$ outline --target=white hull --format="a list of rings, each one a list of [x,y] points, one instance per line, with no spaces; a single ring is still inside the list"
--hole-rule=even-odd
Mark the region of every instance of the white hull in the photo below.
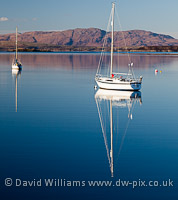
[[[133,91],[137,91],[141,89],[141,82],[137,81],[125,81],[115,78],[97,78],[96,81],[99,87],[99,88],[103,89],[114,90],[118,90]]]
[[[12,69],[17,70],[23,69],[22,68],[22,66],[13,65],[12,63]]]

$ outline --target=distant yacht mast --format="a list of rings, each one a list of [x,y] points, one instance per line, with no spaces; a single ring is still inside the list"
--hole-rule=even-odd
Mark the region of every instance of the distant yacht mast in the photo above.
[[[17,25],[16,28],[16,61],[18,58],[17,49],[18,51],[17,42]]]

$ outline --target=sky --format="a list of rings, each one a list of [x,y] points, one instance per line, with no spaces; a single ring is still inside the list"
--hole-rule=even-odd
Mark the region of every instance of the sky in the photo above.
[[[18,26],[19,32],[36,31],[51,31],[66,30],[76,28],[88,28],[93,27],[106,30],[109,17],[113,0],[27,0],[29,1],[21,0],[2,0],[0,6],[0,34],[15,32],[15,27]],[[150,31],[163,34],[168,34],[178,39],[178,21],[177,23],[178,15],[178,0],[115,0],[116,4],[116,8],[122,25],[122,30],[133,30],[137,29]]]

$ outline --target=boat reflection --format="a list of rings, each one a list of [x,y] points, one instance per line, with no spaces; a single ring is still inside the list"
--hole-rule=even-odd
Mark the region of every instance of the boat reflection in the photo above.
[[[15,110],[17,113],[18,107],[18,78],[20,74],[21,76],[21,71],[23,70],[19,69],[12,69],[12,76],[15,77]]]
[[[125,137],[128,127],[129,123],[133,118],[132,114],[136,103],[142,104],[141,93],[141,92],[124,91],[108,90],[100,89],[96,92],[95,96],[100,122],[107,154],[108,159],[112,178],[114,176],[114,145],[112,144],[117,144],[116,148],[115,149],[118,149],[118,156],[119,156]],[[119,127],[124,125],[120,123],[121,119],[125,117],[124,113],[123,113],[128,107],[128,114],[125,121],[124,119],[124,123],[126,121],[126,127],[124,133],[121,138],[119,149],[117,148],[119,142],[112,138],[116,137],[119,132]],[[119,113],[119,109],[122,109],[122,113]],[[110,140],[110,145],[108,142],[108,137]],[[120,117],[120,120],[118,120],[118,117]],[[121,114],[121,116],[118,115]]]

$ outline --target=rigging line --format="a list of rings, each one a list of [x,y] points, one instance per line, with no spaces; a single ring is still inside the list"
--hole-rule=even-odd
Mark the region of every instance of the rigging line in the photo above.
[[[104,43],[104,45],[105,46],[106,43],[109,36],[108,34],[109,32],[110,22],[111,24],[112,11],[111,12],[108,24],[107,28],[106,35]],[[102,59],[103,57],[102,61],[103,63],[104,55],[105,54],[105,60],[107,61],[106,51],[105,53],[104,51],[104,47],[103,48],[103,55]],[[100,65],[100,69],[101,71],[101,67]],[[108,74],[109,72],[107,72],[107,76]],[[109,71],[109,67],[108,70]],[[107,62],[106,61],[106,63],[107,63]],[[110,63],[109,64],[110,66]]]
[[[128,116],[130,116],[130,113],[132,105],[132,100],[131,99],[127,102],[128,112]]]
[[[123,136],[119,150],[118,156],[117,159],[118,160],[120,155],[123,144],[125,139],[128,128],[130,122],[130,118],[129,118],[126,128],[125,132]],[[132,112],[130,113],[132,113],[136,103],[135,99],[133,105],[131,109]]]
[[[119,128],[119,123],[117,123],[117,134],[116,137],[117,135],[116,140],[116,146],[117,146],[119,142],[118,143],[119,137],[120,134],[118,133],[120,133],[119,130],[118,126]],[[117,117],[117,122],[119,121]],[[116,116],[119,117],[119,114]],[[118,111],[119,113],[119,108]]]
[[[106,134],[104,130],[103,122],[102,121],[103,117],[102,116],[102,112],[99,110],[101,110],[99,104],[97,100],[97,98],[95,98],[97,106],[99,117],[101,125],[103,135],[104,139],[105,147],[106,147],[107,155],[109,163],[110,166],[111,163],[109,154],[109,150],[107,140]]]
[[[109,109],[109,105],[108,101],[106,101],[107,103],[106,102],[107,107],[107,111],[108,115],[107,117],[109,117],[109,111],[110,113]]]
[[[97,73],[95,74],[99,74],[100,72],[101,62],[102,64],[103,60],[104,49],[108,36],[107,32],[108,33],[109,32],[109,28],[112,14],[112,9],[111,11],[108,23],[106,31],[106,35],[104,36],[104,40],[103,44],[100,58],[98,66]]]
[[[131,69],[133,77],[135,80],[135,75],[133,69],[133,63],[129,64],[131,65]]]
[[[110,72],[110,68],[108,67],[107,76],[109,76]],[[110,66],[111,63],[109,61],[109,66]]]
[[[130,110],[131,115],[133,111],[136,104],[136,100],[135,98],[133,105]]]
[[[117,140],[118,142],[119,132],[119,118],[118,120],[119,116],[119,107],[117,110],[117,121],[116,119],[117,124],[117,128],[116,141],[116,146],[118,144]]]
[[[102,131],[105,132],[104,129],[103,120],[103,116],[101,111],[101,107],[98,102],[97,100],[97,103],[99,115],[101,117],[101,121]],[[106,130],[106,127],[105,128]]]
[[[119,150],[117,158],[118,161],[122,148],[126,135],[130,121],[130,117],[129,119],[126,127],[126,129],[122,138],[121,144]]]
[[[98,66],[97,73],[95,74],[100,74],[101,69],[101,65],[103,61],[104,47],[106,42],[107,34],[106,34],[104,38],[104,40],[102,50],[100,57],[100,58]]]
[[[121,32],[123,37],[124,43],[128,57],[129,61],[129,63],[131,63],[131,59],[129,53],[128,52],[128,48],[127,47],[125,38],[121,24],[117,10],[116,9],[116,13],[117,19],[119,23],[120,29],[121,27]]]
[[[117,10],[116,9],[116,13],[117,19],[119,23],[120,29],[121,27],[121,32],[123,37],[124,43],[126,50],[130,65],[129,66],[129,70],[130,72],[130,67],[133,68],[131,64],[132,63],[131,60],[130,54],[129,54],[126,42],[124,34],[121,23],[119,17]],[[135,77],[135,76],[132,68],[132,72],[134,79]]]

